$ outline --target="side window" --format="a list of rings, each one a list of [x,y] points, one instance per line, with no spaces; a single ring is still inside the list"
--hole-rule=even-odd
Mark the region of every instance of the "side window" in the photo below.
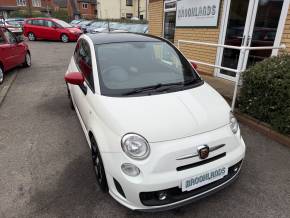
[[[17,42],[16,38],[12,33],[7,30],[4,30],[3,32],[9,44],[15,44]]]
[[[54,27],[55,26],[53,22],[48,20],[43,20],[43,25],[47,27]]]
[[[92,64],[91,53],[89,45],[86,41],[82,40],[80,40],[76,47],[75,54],[74,53],[76,63],[79,69],[82,73],[84,76],[85,80],[91,89],[94,91],[94,80],[92,68]]]
[[[1,33],[0,31],[0,45],[3,44],[5,44],[5,39]]]
[[[44,24],[43,20],[32,20],[32,24],[38,26],[43,26]]]

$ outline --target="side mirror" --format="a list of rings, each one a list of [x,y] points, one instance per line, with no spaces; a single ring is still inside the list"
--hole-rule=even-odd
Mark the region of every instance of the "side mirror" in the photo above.
[[[67,83],[75,85],[83,85],[84,81],[84,79],[83,75],[79,72],[71,72],[67,74],[66,74],[64,78]]]

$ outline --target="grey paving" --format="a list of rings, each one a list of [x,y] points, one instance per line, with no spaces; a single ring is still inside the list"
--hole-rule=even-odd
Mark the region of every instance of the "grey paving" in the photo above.
[[[54,42],[35,42],[29,43],[32,53],[33,67],[20,71],[0,109],[0,217],[142,217],[264,217],[290,217],[290,149],[261,136],[245,126],[241,127],[247,147],[247,154],[240,177],[233,185],[212,196],[187,206],[180,210],[150,214],[133,212],[120,205],[107,194],[103,194],[96,184],[90,158],[90,153],[76,115],[69,107],[63,76],[74,48],[74,43],[65,44]]]

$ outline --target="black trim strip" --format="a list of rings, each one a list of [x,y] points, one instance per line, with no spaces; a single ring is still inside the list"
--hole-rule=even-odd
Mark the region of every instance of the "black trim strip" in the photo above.
[[[190,164],[183,166],[177,167],[176,169],[177,171],[181,171],[192,168],[205,164],[209,163],[224,157],[226,156],[226,153],[221,153],[223,154],[220,154],[211,158],[205,160]]]

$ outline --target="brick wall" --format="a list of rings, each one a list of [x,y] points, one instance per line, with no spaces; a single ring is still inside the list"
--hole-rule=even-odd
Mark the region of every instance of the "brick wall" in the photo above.
[[[289,6],[288,15],[289,16],[287,16],[285,25],[282,38],[282,43],[286,44],[288,54],[289,52],[290,54],[290,8]]]
[[[16,5],[16,0],[0,0],[0,6],[16,6],[17,4]]]
[[[158,36],[162,36],[163,26],[163,0],[149,0],[149,33]]]
[[[83,8],[82,6],[83,2],[78,2],[78,6],[80,13],[82,17],[83,18],[88,19],[92,19],[96,18],[95,8],[95,4],[88,3],[87,2],[88,6],[87,8]]]

